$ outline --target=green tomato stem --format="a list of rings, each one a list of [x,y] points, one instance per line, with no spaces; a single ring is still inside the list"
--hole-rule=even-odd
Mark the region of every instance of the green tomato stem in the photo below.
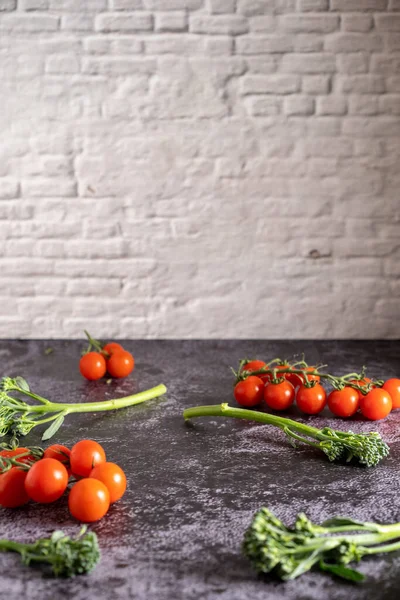
[[[50,402],[45,405],[29,405],[25,412],[39,414],[53,412],[64,412],[65,414],[97,412],[114,410],[136,405],[158,397],[166,393],[167,389],[165,385],[161,384],[150,389],[122,398],[96,402],[67,404],[65,403],[56,403]]]

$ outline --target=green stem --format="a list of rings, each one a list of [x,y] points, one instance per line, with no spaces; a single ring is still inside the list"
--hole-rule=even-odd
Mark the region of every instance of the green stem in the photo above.
[[[390,552],[396,551],[400,549],[400,541],[389,544],[388,544],[371,548],[366,548],[364,553],[367,554],[374,554]]]
[[[397,538],[400,536],[400,524],[395,524],[396,529],[392,531],[388,531],[384,533],[373,533],[339,536],[331,538],[321,536],[316,538],[312,538],[301,546],[285,551],[285,554],[297,554],[306,553],[310,551],[321,547],[327,545],[326,550],[331,544],[333,548],[340,544],[342,541],[353,542],[358,546],[376,546],[383,542]],[[368,550],[368,553],[376,553],[383,552],[382,549],[386,546],[380,546],[375,549]],[[392,543],[388,546],[394,546]],[[396,542],[400,546],[400,542]]]
[[[0,539],[0,551],[12,551],[16,552],[21,553],[27,548],[27,545],[5,539]]]
[[[122,398],[96,402],[67,404],[65,403],[54,403],[50,402],[45,405],[28,405],[27,413],[36,413],[60,412],[64,410],[65,414],[80,413],[96,412],[114,410],[139,404],[148,400],[156,398],[166,393],[167,389],[163,383],[150,389]]]
[[[252,410],[235,408],[231,407],[227,404],[222,404],[218,405],[211,405],[194,407],[187,409],[182,413],[185,420],[198,417],[209,416],[220,416],[234,418],[251,420],[265,424],[270,424],[279,427],[284,431],[288,429],[304,434],[315,439],[332,439],[321,434],[319,429],[285,418],[270,414]]]

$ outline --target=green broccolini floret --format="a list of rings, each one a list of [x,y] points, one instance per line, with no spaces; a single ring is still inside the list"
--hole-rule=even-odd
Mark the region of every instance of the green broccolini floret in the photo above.
[[[257,512],[244,536],[243,551],[257,572],[266,574],[271,573],[284,581],[294,579],[316,566],[321,570],[352,581],[361,581],[365,578],[362,573],[346,566],[351,562],[358,562],[366,555],[391,552],[400,549],[400,523],[382,525],[338,517],[331,519],[320,525],[313,524],[303,513],[299,514],[292,529],[286,526],[265,506]]]
[[[289,419],[270,414],[257,411],[231,407],[225,403],[220,405],[202,406],[186,409],[183,413],[184,420],[204,416],[220,416],[250,420],[279,427],[288,437],[293,445],[298,441],[322,450],[328,457],[330,461],[344,461],[349,462],[354,460],[368,467],[375,466],[389,454],[389,447],[382,439],[378,432],[363,433],[357,434],[350,431],[346,432],[332,429],[328,427],[320,429]]]
[[[0,551],[13,551],[19,553],[23,564],[30,565],[33,563],[44,563],[50,565],[54,575],[57,577],[72,577],[90,572],[100,560],[100,551],[96,534],[93,532],[86,533],[86,527],[83,527],[76,538],[71,538],[60,531],[54,531],[50,538],[42,538],[31,544],[27,544],[0,539]]]

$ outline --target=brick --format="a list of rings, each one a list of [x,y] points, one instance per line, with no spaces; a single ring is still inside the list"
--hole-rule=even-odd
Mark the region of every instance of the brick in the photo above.
[[[84,50],[91,54],[137,54],[142,52],[143,48],[143,41],[131,36],[119,36],[115,38],[111,38],[102,36],[94,36],[84,38]]]
[[[229,36],[223,37],[213,36],[209,38],[205,38],[204,44],[205,48],[205,53],[212,56],[229,55],[233,54],[234,43],[233,38]]]
[[[107,8],[107,0],[87,0],[83,3],[79,0],[49,0],[49,6],[51,10],[55,10],[62,11],[66,13],[75,13],[90,12],[94,13],[106,10]],[[136,2],[136,0],[132,0],[132,4]]]
[[[236,0],[208,0],[208,7],[211,14],[219,14],[234,13],[236,8]]]
[[[367,94],[372,93],[381,93],[385,91],[385,83],[383,78],[379,76],[367,75],[357,75],[347,76],[343,75],[337,77],[337,86],[339,91],[347,93],[363,93]]]
[[[249,113],[254,116],[264,116],[277,115],[281,113],[282,104],[282,100],[278,98],[274,97],[263,97],[259,96],[257,97],[250,97],[248,103]]]
[[[155,31],[160,32],[167,32],[184,31],[187,29],[188,25],[186,13],[182,11],[172,11],[170,12],[163,12],[155,14]]]
[[[373,25],[373,20],[371,14],[360,14],[356,13],[354,14],[343,14],[341,22],[343,31],[354,32],[368,32],[372,29]]]
[[[276,70],[277,64],[277,60],[275,56],[266,55],[259,58],[255,57],[247,57],[246,60],[247,67],[250,74],[267,74],[272,73]]]
[[[337,57],[337,69],[339,73],[349,74],[354,74],[367,73],[369,66],[369,56],[364,53],[350,53],[348,54],[339,54]]]
[[[363,117],[349,117],[343,121],[343,133],[350,136],[369,137],[395,137],[400,135],[400,123],[399,119],[392,117],[387,117],[384,116],[380,117],[371,118]]]
[[[121,14],[117,13],[105,13],[98,15],[95,20],[95,27],[96,31],[108,32],[133,31],[131,32],[148,31],[153,30],[153,18],[150,13],[137,11],[136,13],[125,13]]]
[[[313,33],[311,32],[320,33],[330,33],[336,31],[339,26],[339,18],[337,15],[329,14],[320,15],[316,14],[308,14],[306,15],[298,14],[286,15],[281,16],[279,22],[283,31],[287,31],[293,33]]]
[[[93,31],[94,27],[94,17],[90,14],[78,13],[74,14],[72,13],[70,14],[66,14],[61,17],[61,29],[68,31]]]
[[[389,0],[389,4],[388,9],[390,11],[400,11],[400,0]]]
[[[245,36],[241,37],[236,40],[236,51],[238,54],[251,55],[291,52],[294,48],[294,41],[291,36],[283,35],[270,35],[266,36]]]
[[[388,2],[388,0],[331,0],[331,10],[346,11],[379,11],[386,10]]]
[[[395,93],[400,92],[400,76],[395,76],[387,78],[386,83],[386,91],[390,93]]]
[[[400,94],[386,94],[379,97],[379,102],[380,112],[386,115],[400,115]]]
[[[189,36],[169,34],[171,35],[156,36],[156,35],[144,39],[145,53],[152,55],[174,54],[182,56],[183,55],[202,54],[203,47],[200,39]]]
[[[126,10],[131,11],[135,10],[139,10],[144,9],[143,0],[109,0],[109,8],[111,11]]]
[[[17,198],[19,194],[19,184],[15,181],[3,178],[0,178],[0,200],[6,199],[10,199]]]
[[[317,114],[322,115],[344,115],[347,111],[347,101],[346,97],[342,96],[334,95],[328,95],[317,98]]]
[[[274,33],[277,28],[277,21],[275,15],[265,15],[263,16],[251,17],[248,19],[250,32],[262,34],[269,33]]]
[[[147,10],[161,11],[164,10],[196,10],[201,8],[204,4],[204,0],[143,0],[144,6]]]
[[[18,0],[0,0],[0,12],[7,11],[12,11],[16,9],[17,1]]]
[[[395,13],[391,14],[386,14],[375,15],[375,26],[378,31],[391,32],[400,32],[400,15]]]
[[[80,64],[79,59],[77,55],[71,54],[64,54],[60,55],[54,54],[47,58],[46,65],[46,72],[53,74],[69,74],[78,73],[80,70]]]
[[[153,59],[145,58],[147,59],[109,57],[100,58],[96,57],[92,57],[88,58],[84,58],[82,64],[82,72],[94,75],[105,75],[116,76],[120,75],[151,73],[156,71],[156,63]]]
[[[329,10],[329,0],[298,0],[297,5],[298,10],[302,12],[325,11]]]
[[[215,16],[199,15],[194,16],[190,15],[189,28],[191,32],[195,33],[215,35],[240,35],[246,33],[248,30],[248,24],[247,19],[239,15],[217,15]]]
[[[59,25],[59,17],[57,16],[45,14],[31,14],[27,15],[14,13],[9,15],[7,14],[3,15],[0,20],[0,31],[20,31],[24,32],[47,31],[54,31],[58,29]]]
[[[330,89],[330,85],[331,79],[329,76],[319,75],[312,75],[308,76],[304,76],[302,79],[302,91],[305,93],[318,95],[319,94],[325,94],[329,93]]]
[[[313,114],[314,110],[314,100],[311,96],[292,95],[285,98],[284,103],[284,113],[288,115],[305,115],[307,116]]]
[[[22,183],[22,195],[25,197],[71,197],[76,196],[76,185],[75,181],[67,179],[66,180],[58,179],[53,179],[36,178],[31,180],[24,180]]]
[[[328,54],[293,54],[287,53],[282,57],[281,66],[281,71],[289,73],[303,73],[307,74],[336,72],[336,60],[334,55]]]
[[[243,77],[241,81],[241,90],[243,95],[260,94],[282,94],[299,92],[300,87],[300,80],[298,76],[290,75],[280,75],[276,74],[267,76],[249,75]]]
[[[350,139],[341,138],[339,139],[330,139],[328,145],[325,139],[309,139],[303,141],[303,149],[306,156],[330,158],[330,157],[339,158],[345,158],[353,156],[353,141]]]
[[[370,69],[371,73],[378,73],[382,75],[387,75],[389,76],[400,72],[400,54],[396,55],[376,54],[371,56],[371,60]]]
[[[374,115],[378,114],[379,110],[379,96],[369,95],[350,95],[348,100],[349,104],[349,114],[354,115]]]
[[[385,37],[386,44],[389,51],[400,51],[400,37],[398,34],[394,34],[388,33]]]
[[[49,9],[49,0],[19,0],[18,6],[20,10],[28,11],[35,10],[45,10]],[[0,6],[1,8],[1,4],[0,2]]]
[[[275,9],[274,2],[273,0],[237,0],[237,12],[246,16],[249,17],[273,13]]]
[[[366,35],[362,33],[340,33],[327,37],[325,44],[325,50],[336,53],[357,52],[367,51],[368,52],[381,51],[383,48],[383,40],[382,36],[375,34]]]
[[[324,36],[317,34],[297,34],[294,39],[294,50],[297,52],[318,52],[323,51],[324,45]]]

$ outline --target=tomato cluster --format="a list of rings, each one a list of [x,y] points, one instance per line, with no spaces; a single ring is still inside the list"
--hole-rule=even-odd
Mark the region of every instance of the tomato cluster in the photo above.
[[[288,371],[289,364],[273,366],[277,378],[273,379],[271,373],[256,373],[261,370],[271,369],[265,361],[256,360],[245,363],[242,369],[246,376],[236,383],[234,390],[234,396],[238,404],[244,407],[254,407],[264,402],[270,408],[277,411],[287,410],[295,401],[298,407],[304,414],[315,415],[319,413],[328,405],[330,410],[335,416],[347,418],[352,416],[359,410],[366,419],[373,420],[379,420],[385,418],[394,408],[400,408],[400,379],[390,379],[383,383],[382,387],[378,387],[368,378],[356,380],[349,380],[347,384],[353,384],[363,388],[362,390],[343,384],[328,394],[320,382],[320,376],[315,373],[314,367],[307,366],[303,368],[304,376],[300,373],[280,372],[284,369]]]
[[[126,477],[123,470],[117,465],[111,462],[106,462],[106,455],[102,446],[93,440],[81,440],[70,449],[58,444],[52,445],[44,451],[41,457],[30,453],[29,448],[19,448],[0,451],[0,457],[7,459],[14,459],[13,466],[0,475],[0,505],[7,508],[13,508],[22,506],[31,500],[38,503],[49,504],[59,499],[66,491],[71,475],[77,481],[73,484],[68,497],[68,504],[71,515],[81,522],[93,522],[102,518],[107,512],[110,505],[122,497],[126,489]]]
[[[100,343],[89,336],[90,345],[89,350],[81,357],[79,365],[80,372],[82,376],[89,380],[97,380],[103,378],[107,372],[112,378],[125,378],[132,372],[135,363],[134,358],[131,353],[125,350],[122,345],[116,342],[109,342],[102,347]],[[93,346],[97,351],[90,351]]]

